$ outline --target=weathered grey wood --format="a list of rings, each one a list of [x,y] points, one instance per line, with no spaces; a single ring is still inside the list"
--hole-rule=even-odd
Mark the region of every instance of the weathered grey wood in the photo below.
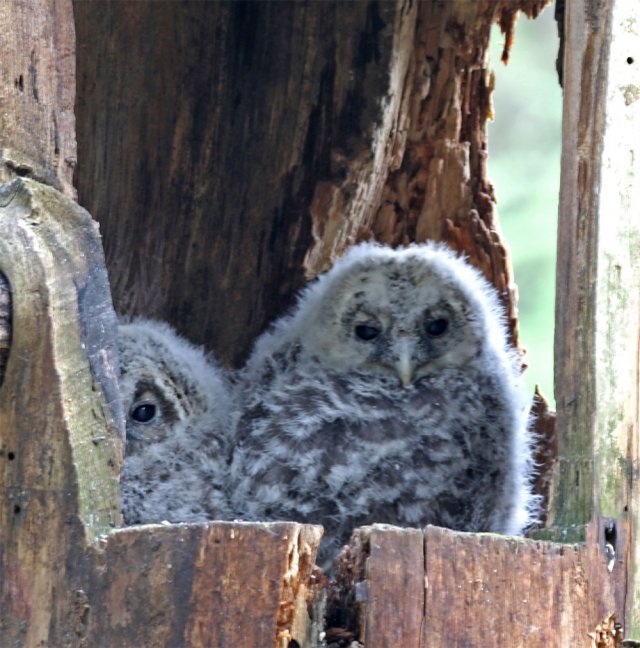
[[[310,646],[312,625],[306,608],[314,597],[311,574],[321,530],[291,523],[267,524],[224,523],[122,530],[102,538],[120,522],[117,475],[122,452],[123,417],[117,391],[115,345],[116,321],[111,302],[97,226],[83,209],[53,189],[24,178],[0,186],[0,267],[13,289],[13,338],[4,383],[0,389],[0,610],[0,646],[221,646],[225,645],[288,646],[292,638]]]
[[[104,261],[96,225],[82,208],[55,190],[31,180],[21,179],[0,186],[0,269],[12,287],[13,332],[7,367],[0,395],[0,555],[2,625],[0,635],[1,645],[38,645],[48,642],[49,626],[69,610],[64,594],[67,575],[78,555],[72,550],[119,523],[118,474],[122,448],[123,418],[117,390],[115,344],[116,322],[110,299]]]
[[[0,183],[18,176],[33,177],[59,189],[69,196],[76,196],[72,181],[76,158],[75,120],[74,113],[75,85],[75,39],[72,0],[31,0],[27,3],[8,0],[0,4]]]
[[[563,75],[564,91],[563,152],[558,236],[555,377],[557,407],[558,455],[550,501],[549,522],[564,535],[574,524],[579,538],[581,526],[591,520],[592,537],[599,547],[600,562],[608,562],[616,584],[617,600],[625,603],[614,610],[628,638],[640,639],[640,582],[637,576],[639,503],[635,477],[639,467],[638,436],[640,293],[640,226],[636,217],[640,200],[640,181],[635,162],[640,152],[640,77],[636,7],[622,0],[566,1],[564,11],[564,50]]]
[[[116,326],[97,227],[87,212],[55,190],[28,179],[18,179],[0,187],[0,268],[12,287],[13,327],[10,353],[0,404],[2,443],[7,452],[13,451],[15,455],[10,464],[5,462],[3,487],[25,491],[24,510],[28,512],[28,496],[31,489],[58,492],[66,490],[69,479],[78,481],[79,513],[92,536],[114,526],[120,520],[117,504],[117,482],[123,435],[123,419],[115,372],[117,365]],[[83,474],[78,474],[63,460],[65,446],[72,452],[72,459],[85,468]]]
[[[609,16],[613,0],[590,3],[579,0],[565,2],[565,46],[563,71],[564,95],[563,142],[557,256],[555,357],[555,392],[557,408],[558,455],[548,523],[561,528],[576,524],[586,524],[593,515],[593,439],[596,413],[595,288],[597,281],[597,227],[598,187],[602,154],[609,30]]]
[[[596,231],[596,281],[594,287],[594,327],[592,332],[595,369],[594,470],[594,502],[597,514],[603,517],[609,528],[607,541],[616,551],[627,555],[627,561],[618,576],[626,579],[625,637],[640,640],[640,575],[636,567],[640,558],[640,498],[636,476],[640,468],[640,412],[640,255],[640,170],[636,161],[640,158],[640,30],[637,7],[621,0],[603,4],[601,18],[608,52],[602,70],[604,85],[598,88],[605,106],[596,157],[599,173],[592,186],[584,187],[594,198],[594,227]]]
[[[81,182],[96,205],[104,205],[119,246],[132,222],[140,236],[111,267],[122,278],[135,254],[169,263],[147,295],[143,291],[154,266],[137,268],[131,307],[185,320],[188,301],[207,305],[191,324],[204,336],[221,324],[220,348],[244,321],[249,333],[227,357],[237,360],[266,320],[290,301],[293,288],[354,239],[372,236],[389,243],[442,237],[464,250],[497,284],[514,316],[509,263],[497,232],[491,189],[484,170],[484,127],[491,85],[483,57],[490,23],[498,14],[507,28],[516,9],[501,2],[451,3],[242,4],[110,3],[100,14],[77,2],[85,57],[94,41],[105,76],[85,58],[80,103],[89,171]],[[0,192],[0,270],[11,283],[14,325],[4,383],[0,388],[0,645],[287,645],[313,642],[306,606],[316,597],[311,572],[318,530],[293,524],[223,524],[123,530],[95,542],[95,536],[117,522],[117,470],[122,417],[114,394],[113,317],[97,233],[88,215],[53,190],[21,179]],[[560,449],[552,521],[563,534],[575,523],[587,530],[584,544],[568,545],[461,534],[430,528],[423,532],[376,527],[356,532],[356,543],[338,571],[343,589],[337,597],[349,626],[340,630],[373,646],[424,645],[580,646],[590,633],[611,634],[610,613],[625,623],[628,638],[638,631],[637,494],[631,478],[637,470],[637,389],[638,273],[635,176],[629,158],[638,149],[636,55],[623,56],[632,25],[618,14],[622,1],[567,2],[566,112],[559,278],[558,388]],[[133,81],[165,98],[176,78],[183,78],[184,112],[170,113],[179,102],[169,101],[160,116],[134,104],[119,58],[126,47],[106,48],[114,34],[124,43],[155,44],[142,33],[177,34],[178,42],[158,39],[165,67],[133,69]],[[3,174],[34,174],[64,188],[55,165],[29,161],[23,165],[17,153]],[[99,113],[108,88],[143,136],[129,140],[114,105]],[[122,158],[101,147],[102,134],[118,132],[130,143]],[[348,110],[357,96],[387,96],[387,103],[360,105],[353,131]],[[270,68],[285,70],[270,95],[254,91]],[[238,275],[241,286],[257,285],[249,307],[237,304],[229,295],[250,293],[232,282]],[[244,274],[233,275],[233,264],[247,263],[249,248],[265,252]],[[267,47],[280,31],[294,34],[291,50]],[[298,98],[282,122],[275,110],[289,90]],[[39,159],[51,161],[47,138],[35,139]],[[413,33],[412,56],[392,54]],[[216,126],[234,123],[235,144]],[[354,89],[347,74],[352,67],[365,82]],[[216,75],[192,62],[217,61]],[[237,152],[227,176],[225,151]],[[336,51],[319,51],[318,43],[336,43]],[[233,98],[212,96],[231,85]],[[146,198],[140,187],[163,187]],[[208,293],[212,270],[219,285]],[[270,164],[260,152],[272,145]],[[622,139],[611,127],[625,124]],[[267,115],[256,102],[275,107]],[[592,506],[591,481],[599,494]]]

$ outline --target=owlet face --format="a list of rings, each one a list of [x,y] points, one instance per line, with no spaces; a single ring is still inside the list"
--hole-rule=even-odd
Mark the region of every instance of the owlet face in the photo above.
[[[461,367],[482,351],[484,323],[482,312],[472,302],[455,276],[447,273],[447,269],[416,255],[407,257],[364,260],[350,268],[328,285],[321,303],[315,327],[306,329],[304,346],[311,349],[324,362],[337,370],[349,369],[396,376],[406,388],[420,378],[447,367]]]
[[[126,379],[121,380],[125,401],[127,440],[127,454],[135,454],[141,449],[153,443],[161,442],[167,440],[168,430],[180,422],[187,420],[188,414],[179,399],[175,398],[175,392],[168,390],[162,384],[158,384],[157,378],[140,372],[129,385]]]
[[[226,404],[216,402],[221,394],[222,384],[214,368],[208,364],[203,353],[191,346],[167,327],[155,322],[143,321],[119,326],[121,371],[120,386],[126,417],[126,455],[141,453],[151,445],[162,443],[199,423],[204,415],[224,408]]]

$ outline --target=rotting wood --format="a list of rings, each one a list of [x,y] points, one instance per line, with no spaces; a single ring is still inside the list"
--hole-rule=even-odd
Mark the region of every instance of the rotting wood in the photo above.
[[[316,640],[308,634],[313,621],[308,614],[314,594],[314,585],[311,573],[321,528],[290,523],[231,523],[215,522],[209,524],[175,525],[171,527],[149,526],[118,531],[88,550],[86,567],[79,575],[90,611],[85,627],[85,639],[88,646],[134,648],[141,646],[251,646],[286,648],[293,639],[301,646],[313,647]]]
[[[12,345],[0,395],[0,579],[3,585],[0,595],[0,645],[49,645],[50,626],[66,608],[64,581],[75,562],[73,549],[119,523],[118,479],[123,421],[114,370],[116,321],[111,304],[103,256],[96,225],[85,211],[58,191],[22,177],[0,187],[0,270],[12,286]]]
[[[508,253],[500,235],[493,191],[486,172],[487,146],[486,123],[491,114],[492,77],[487,54],[491,26],[499,16],[509,45],[519,10],[534,16],[547,4],[544,0],[419,3],[398,0],[392,3],[132,3],[111,3],[97,14],[83,1],[75,4],[78,39],[78,135],[82,161],[77,174],[80,198],[101,223],[116,308],[125,313],[161,317],[229,363],[240,364],[259,332],[292,303],[296,290],[354,241],[371,238],[393,246],[433,238],[465,252],[499,290],[513,341],[517,346],[517,294]],[[142,48],[154,50],[144,67],[128,66],[122,57],[138,57]],[[148,192],[150,173],[162,191]],[[269,59],[257,57],[256,51],[270,52]],[[212,64],[193,67],[194,58]],[[151,117],[145,106],[157,106]]]
[[[74,112],[75,84],[75,32],[71,0],[30,0],[27,11],[20,2],[8,1],[0,3],[0,58],[2,70],[0,101],[0,183],[19,176],[35,178],[60,190],[70,197],[76,196],[72,181],[76,158],[75,119]]]
[[[563,533],[572,524],[598,523],[599,541],[612,558],[609,564],[625,597],[625,610],[616,610],[627,640],[640,639],[640,579],[638,569],[639,496],[635,477],[640,463],[638,444],[638,322],[640,281],[639,232],[636,215],[640,197],[640,178],[633,162],[640,153],[640,102],[636,15],[629,3],[606,0],[594,3],[566,2],[564,20],[565,27],[563,148],[557,270],[555,376],[559,449],[549,506],[549,522]]]
[[[153,316],[169,321],[194,342],[207,345],[221,360],[238,365],[246,357],[256,336],[293,302],[307,275],[326,267],[332,253],[341,251],[357,230],[356,213],[369,214],[379,198],[382,168],[391,155],[388,139],[401,136],[395,127],[406,65],[413,33],[417,3],[408,0],[382,1],[349,2],[108,3],[97,13],[87,2],[74,3],[78,42],[78,139],[81,162],[77,174],[80,201],[101,224],[116,310],[123,313]],[[131,60],[144,59],[144,66],[128,65]]]
[[[490,645],[514,648],[545,648],[549,646],[588,646],[588,634],[602,618],[624,607],[624,594],[616,588],[614,575],[609,572],[597,539],[597,530],[593,526],[587,544],[568,545],[483,534],[458,533],[429,526],[424,531],[401,529],[379,525],[357,530],[342,558],[348,562],[338,572],[341,589],[350,591],[360,614],[351,616],[350,637],[365,642],[366,648],[408,645],[417,647]],[[399,570],[395,551],[406,550],[400,557],[403,567]],[[403,626],[405,619],[410,621],[408,628]]]
[[[590,178],[595,184],[584,187],[590,193],[596,242],[595,283],[592,287],[593,309],[592,329],[585,333],[591,336],[594,374],[593,433],[594,470],[594,506],[597,514],[607,522],[606,540],[613,550],[627,554],[624,576],[626,581],[625,638],[640,641],[640,572],[637,566],[640,559],[640,497],[637,480],[640,469],[640,379],[640,222],[637,215],[640,205],[640,172],[636,163],[640,156],[640,35],[637,6],[619,0],[602,4],[598,28],[606,34],[607,52],[600,71],[603,84],[597,90],[604,106],[598,145],[594,149],[598,173]],[[571,6],[567,21],[573,19]]]
[[[553,471],[557,454],[558,445],[555,413],[549,410],[548,403],[536,386],[531,413],[536,436],[535,450],[533,458],[535,467],[535,478],[532,491],[540,498],[540,508],[541,514],[536,527],[544,527],[546,522]]]
[[[494,193],[486,172],[487,150],[486,120],[492,115],[491,95],[494,82],[488,59],[488,43],[492,25],[499,17],[506,36],[505,52],[510,48],[518,10],[535,16],[547,2],[505,3],[485,0],[481,2],[420,3],[412,59],[405,89],[408,104],[401,123],[407,132],[397,165],[390,170],[379,208],[370,225],[371,231],[376,239],[391,245],[429,239],[443,240],[467,254],[471,260],[499,290],[513,342],[517,347],[517,294],[513,280],[510,260],[498,229]]]
[[[592,648],[619,648],[623,645],[622,640],[623,631],[621,626],[616,620],[615,614],[611,614],[607,618],[597,625],[593,632],[587,633],[592,641]]]
[[[500,16],[507,33],[512,33],[518,9],[535,16],[547,0],[496,0],[428,2],[353,2],[239,3],[110,3],[97,13],[86,1],[74,3],[78,41],[78,137],[81,162],[76,173],[80,200],[101,224],[116,311],[167,319],[192,341],[205,345],[226,363],[241,364],[257,335],[292,304],[296,291],[354,242],[372,238],[391,245],[434,238],[465,252],[501,292],[513,338],[517,342],[516,294],[508,255],[499,233],[492,189],[486,174],[486,120],[491,114],[492,78],[487,53],[491,25]],[[129,60],[144,59],[145,66],[129,66]]]
[[[290,523],[259,524],[227,523],[143,527],[112,531],[119,521],[117,475],[123,419],[114,376],[116,319],[111,304],[97,226],[83,209],[56,191],[32,180],[20,179],[0,186],[0,270],[12,284],[14,336],[0,399],[0,645],[105,647],[239,645],[286,647],[294,639],[302,646],[313,646],[319,619],[310,618],[317,582],[312,572],[321,528]]]
[[[148,626],[139,631],[155,640],[161,635],[155,633],[170,608],[180,617],[165,636],[182,638],[186,627],[196,643],[206,638],[207,624],[215,624],[211,617],[204,618],[221,601],[210,594],[216,582],[230,584],[225,569],[232,567],[216,562],[215,555],[231,549],[219,549],[216,540],[229,531],[212,524],[166,528],[151,527],[119,531],[99,546],[86,547],[87,537],[95,534],[81,510],[75,474],[90,474],[85,455],[71,456],[79,438],[67,431],[62,405],[54,400],[63,390],[65,366],[57,364],[64,357],[55,350],[70,350],[82,336],[73,322],[61,331],[36,310],[37,337],[29,327],[24,327],[23,290],[15,290],[18,321],[7,371],[7,381],[18,379],[23,390],[9,389],[8,382],[0,389],[0,416],[4,417],[11,400],[7,394],[33,399],[39,383],[29,362],[35,360],[46,369],[41,378],[48,386],[38,404],[45,412],[24,401],[19,401],[30,414],[31,431],[15,416],[7,428],[3,417],[0,432],[2,443],[8,438],[12,446],[1,457],[0,486],[4,503],[0,527],[2,589],[0,593],[3,612],[10,611],[0,619],[1,643],[39,643],[51,639],[52,645],[109,645],[109,632],[124,632],[123,627],[132,624],[134,605],[145,606],[151,592],[153,600],[141,617]],[[534,632],[552,645],[580,645],[597,623],[615,611],[618,618],[624,618],[623,606],[627,592],[626,567],[635,533],[635,523],[611,525],[615,520],[596,517],[587,528],[586,543],[575,547],[486,536],[473,536],[429,528],[424,534],[426,541],[426,605],[422,644],[426,645],[453,645],[456,637],[473,645],[480,633],[483,641],[500,638],[504,645],[514,645]],[[592,3],[587,22],[579,10],[585,5],[574,2],[567,18],[573,37],[582,29],[587,47],[574,50],[572,92],[577,93],[575,83],[585,91],[586,107],[570,125],[581,127],[565,152],[565,164],[574,165],[566,156],[574,156],[577,173],[568,180],[579,178],[584,194],[574,196],[582,211],[572,212],[576,219],[564,227],[587,237],[578,237],[579,251],[573,269],[587,273],[579,280],[592,281],[594,267],[593,245],[592,197],[589,193],[596,185],[598,163],[588,157],[601,152],[589,130],[592,126],[593,81],[587,78],[591,72],[602,81],[601,45],[606,45],[607,9],[609,2]],[[354,566],[361,617],[359,628],[381,628],[374,639],[369,630],[369,642],[397,641],[388,612],[382,605],[382,617],[371,619],[370,591],[383,591],[399,573],[385,555],[371,550],[371,533],[383,543],[394,545],[394,530],[380,528],[357,532],[364,538]],[[574,334],[584,366],[572,354],[570,366],[558,370],[580,377],[590,364],[594,348],[584,344],[585,331],[574,325],[585,322],[583,309],[596,308],[585,285],[580,283],[558,310],[559,320],[570,319],[575,328],[563,324],[565,339]],[[36,452],[35,444],[42,441],[43,431],[55,440],[42,462],[64,477],[55,490],[24,488],[23,475],[15,468],[23,459],[23,447]],[[280,592],[290,592],[278,598],[270,636],[275,641],[286,642],[299,615],[290,616],[291,600],[305,600],[293,577]],[[296,573],[290,561],[295,552],[290,543],[294,533],[286,532],[287,542],[271,528],[265,536],[277,544],[279,564],[285,566],[281,575]],[[591,444],[585,456],[567,454],[565,493],[570,494],[572,471],[581,460],[590,461]],[[402,619],[418,617],[418,596],[409,598]],[[564,408],[573,405],[572,397],[588,398],[592,393],[582,385],[562,403]],[[575,499],[566,503],[564,522],[572,523],[577,504],[587,500]],[[115,610],[115,624],[103,630],[99,619],[104,610]],[[621,492],[608,486],[605,495],[615,514]],[[594,472],[588,467],[580,474],[580,498],[585,494],[584,485]],[[628,618],[633,618],[637,597],[630,589]],[[201,583],[193,599],[186,583],[189,578]],[[194,617],[180,626],[192,605],[198,610]],[[527,605],[516,597],[525,587],[528,591]],[[538,597],[540,614],[533,613],[533,597]],[[4,270],[6,248],[2,248],[0,270]],[[251,576],[263,574],[253,561]],[[111,334],[105,332],[106,337],[94,349],[101,350]],[[208,571],[215,565],[220,581]],[[32,337],[35,343],[27,347],[25,338]],[[633,88],[627,88],[627,96],[633,99]],[[247,548],[243,545],[241,556],[245,561]],[[408,536],[403,529],[400,547]],[[546,619],[544,627],[537,625],[539,619]],[[25,431],[24,435],[13,435],[14,430]],[[503,600],[496,595],[506,588]],[[14,289],[14,275],[7,273]],[[632,589],[635,576],[629,571]],[[218,609],[230,610],[224,602]],[[32,277],[38,266],[29,268]],[[232,596],[233,606],[241,600]],[[477,216],[471,210],[465,218]],[[187,591],[190,598],[179,598]],[[579,415],[586,420],[584,408]],[[104,375],[98,382],[104,387]],[[266,601],[274,610],[273,600]],[[237,623],[232,630],[240,633]],[[566,190],[575,191],[577,184]],[[258,563],[264,553],[260,549]]]
[[[13,320],[11,349],[2,392],[0,415],[3,450],[14,453],[16,458],[4,463],[3,488],[19,492],[24,515],[29,515],[29,499],[35,489],[59,494],[69,488],[69,484],[78,480],[80,515],[92,535],[114,527],[120,520],[117,504],[119,462],[121,458],[124,422],[114,369],[117,365],[116,326],[97,227],[87,212],[57,191],[31,180],[19,179],[0,187],[0,270],[11,284]],[[67,443],[73,460],[84,468],[80,474],[62,460]],[[50,459],[59,454],[59,463]]]

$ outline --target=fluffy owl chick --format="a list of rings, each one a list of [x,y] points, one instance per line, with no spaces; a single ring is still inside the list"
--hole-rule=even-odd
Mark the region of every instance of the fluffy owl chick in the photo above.
[[[522,392],[519,363],[508,344],[495,291],[473,268],[443,245],[425,244],[397,250],[364,243],[351,249],[333,268],[304,290],[294,311],[274,324],[258,341],[241,377],[242,407],[232,465],[235,505],[252,519],[287,519],[324,524],[326,536],[318,558],[325,563],[358,525],[379,522],[407,526],[439,525],[459,530],[519,533],[531,520],[536,506],[530,491],[531,451],[527,425],[527,404]]]
[[[198,349],[179,336],[166,323],[144,320],[119,325],[120,373],[120,386],[126,414],[126,439],[125,456],[121,474],[121,505],[126,524],[161,522],[189,522],[228,517],[227,499],[224,493],[228,473],[227,438],[232,410],[231,394],[225,375]]]

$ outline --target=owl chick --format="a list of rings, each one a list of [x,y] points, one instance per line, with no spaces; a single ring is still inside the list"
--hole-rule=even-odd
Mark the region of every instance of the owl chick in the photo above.
[[[121,474],[121,504],[125,524],[161,522],[189,522],[228,517],[228,506],[225,491],[228,472],[228,432],[231,425],[232,401],[229,384],[223,372],[208,359],[202,351],[178,336],[171,327],[164,323],[139,319],[119,326],[120,372],[120,386],[126,414],[126,441],[125,456]]]
[[[258,341],[241,375],[242,407],[232,465],[233,503],[252,519],[286,519],[324,524],[326,536],[318,558],[324,567],[357,526],[378,522],[406,526],[438,525],[460,530],[518,534],[532,519],[536,505],[530,491],[531,443],[527,429],[528,406],[522,392],[519,362],[509,347],[495,290],[473,268],[443,245],[427,244],[396,250],[371,243],[354,246],[333,268],[304,290],[294,311],[276,322]]]

